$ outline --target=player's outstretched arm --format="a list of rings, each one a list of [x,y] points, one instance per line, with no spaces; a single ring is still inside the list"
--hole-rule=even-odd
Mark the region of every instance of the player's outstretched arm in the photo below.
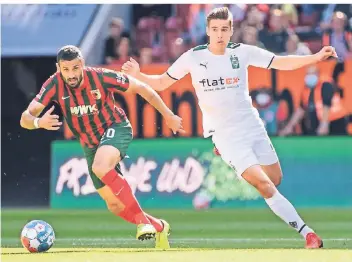
[[[40,118],[38,117],[43,110],[44,110],[45,106],[42,104],[33,100],[28,107],[27,110],[24,111],[21,116],[20,124],[22,127],[30,130],[39,128],[43,128],[49,130],[58,130],[62,124],[62,122],[59,122],[59,116],[54,114],[52,116],[53,109],[54,111],[54,106],[53,106]]]
[[[138,62],[132,58],[130,58],[130,60],[123,64],[122,68],[122,72],[123,72],[141,81],[142,82],[147,84],[157,91],[162,91],[166,89],[176,82],[177,80],[174,79],[169,76],[165,73],[160,75],[150,75],[144,74],[140,72],[140,68]]]
[[[328,59],[329,57],[333,57],[337,58],[337,55],[335,49],[331,46],[325,46],[317,53],[312,55],[300,56],[295,56],[291,55],[287,56],[275,56],[275,57],[272,62],[270,68],[272,68],[280,70],[292,70],[296,69],[322,61]]]
[[[182,119],[171,111],[162,100],[160,96],[149,86],[145,84],[138,80],[129,77],[129,89],[125,92],[134,92],[139,94],[162,114],[167,124],[172,131],[176,134],[176,132],[185,133],[182,124]]]

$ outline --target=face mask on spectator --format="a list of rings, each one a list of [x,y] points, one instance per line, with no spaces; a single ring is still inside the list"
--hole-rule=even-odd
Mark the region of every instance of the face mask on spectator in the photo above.
[[[266,106],[271,102],[271,98],[269,94],[263,93],[264,94],[259,94],[256,98],[256,103],[257,101],[258,105],[262,107]]]
[[[314,88],[316,85],[318,81],[318,76],[315,74],[309,74],[307,75],[306,75],[305,79],[305,83],[307,87],[312,88]]]

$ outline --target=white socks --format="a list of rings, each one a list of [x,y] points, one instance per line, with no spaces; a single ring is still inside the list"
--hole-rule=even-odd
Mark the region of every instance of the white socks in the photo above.
[[[305,238],[308,233],[313,232],[314,232],[312,229],[305,225],[304,221],[302,220],[293,206],[283,195],[282,196],[278,190],[271,198],[265,199],[266,202],[273,212],[283,220],[289,225],[294,228]]]

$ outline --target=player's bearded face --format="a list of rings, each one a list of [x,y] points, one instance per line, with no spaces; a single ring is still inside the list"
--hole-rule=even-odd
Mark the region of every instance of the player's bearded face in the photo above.
[[[221,48],[226,48],[226,47],[230,40],[233,33],[233,30],[229,20],[217,19],[212,19],[214,20],[210,20],[207,26],[207,35],[209,36],[209,40],[210,44],[214,47]]]
[[[63,79],[66,84],[72,88],[76,88],[79,87],[82,81],[83,77],[83,61],[80,59],[73,59],[75,60],[67,61],[60,61],[59,64],[59,69]]]

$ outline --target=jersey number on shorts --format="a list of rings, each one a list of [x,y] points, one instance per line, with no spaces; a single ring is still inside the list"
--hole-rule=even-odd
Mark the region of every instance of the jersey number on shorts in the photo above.
[[[107,129],[107,130],[101,139],[102,140],[106,139],[107,138],[113,138],[115,134],[115,130],[112,128],[111,128]]]

